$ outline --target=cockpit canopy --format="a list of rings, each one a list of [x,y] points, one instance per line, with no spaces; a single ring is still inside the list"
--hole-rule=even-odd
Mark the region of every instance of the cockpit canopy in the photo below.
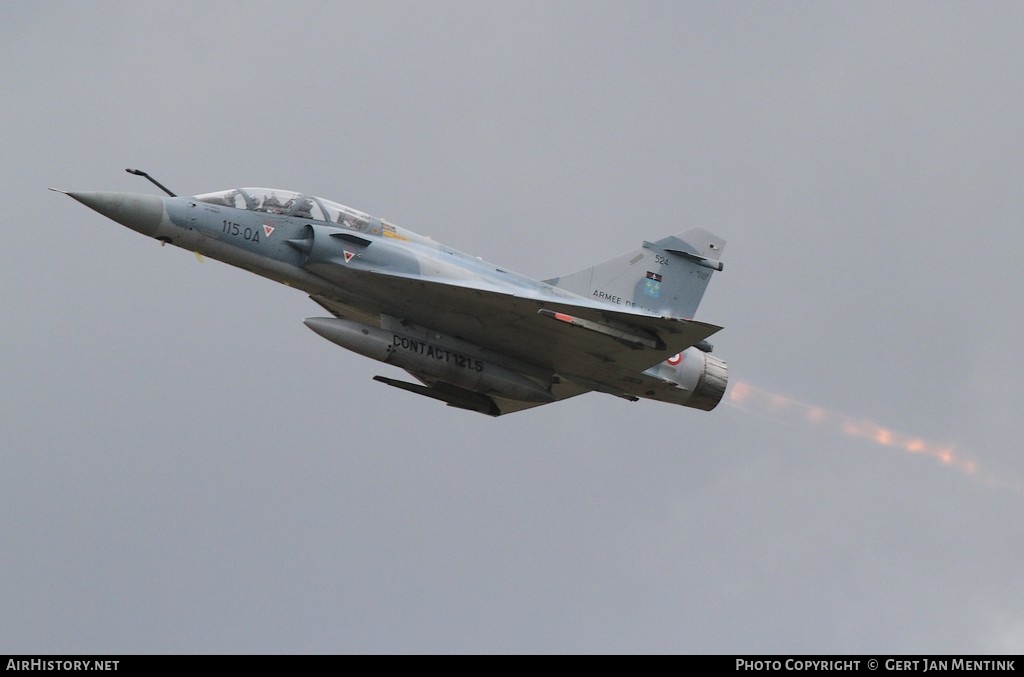
[[[366,230],[370,228],[373,218],[366,214],[331,201],[286,190],[254,187],[226,190],[194,196],[197,201],[239,209],[305,218],[334,223],[358,230]]]

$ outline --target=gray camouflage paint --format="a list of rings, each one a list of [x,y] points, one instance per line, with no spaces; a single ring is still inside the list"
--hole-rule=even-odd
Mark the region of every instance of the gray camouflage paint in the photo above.
[[[563,278],[540,282],[455,250],[387,222],[323,199],[274,189],[236,189],[197,196],[165,198],[127,193],[68,192],[74,199],[141,234],[216,259],[308,293],[337,317],[307,320],[307,326],[329,340],[361,354],[405,369],[427,387],[383,381],[470,410],[499,415],[597,390],[629,399],[648,398],[709,410],[722,399],[727,381],[726,364],[712,355],[703,339],[719,327],[689,322],[718,263],[725,241],[700,228],[644,244],[643,248]],[[639,369],[631,375],[614,365],[637,349],[651,352],[645,362],[630,355],[630,364]],[[416,308],[420,302],[440,304],[453,320]],[[493,335],[518,330],[521,341],[514,349]],[[579,360],[564,358],[578,341]],[[587,348],[588,333],[598,335],[596,348]],[[556,331],[556,347],[543,334]],[[427,331],[429,343],[414,335]],[[469,293],[473,304],[460,303]]]

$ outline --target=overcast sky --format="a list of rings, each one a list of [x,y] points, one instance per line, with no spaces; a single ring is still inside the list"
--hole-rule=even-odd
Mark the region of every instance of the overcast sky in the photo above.
[[[0,292],[0,653],[393,652],[1024,652],[1024,457],[1021,252],[1024,247],[1024,5],[1017,2],[542,2],[0,2],[0,169],[6,194]],[[729,366],[733,391],[713,413],[592,394],[496,420],[372,382],[402,372],[340,349],[309,331],[301,320],[324,313],[300,292],[135,234],[47,188],[157,192],[124,167],[141,167],[182,195],[250,185],[295,189],[345,203],[527,275],[548,277],[577,270],[688,227],[703,226],[726,238],[725,271],[715,276],[696,318],[726,327],[712,341]]]

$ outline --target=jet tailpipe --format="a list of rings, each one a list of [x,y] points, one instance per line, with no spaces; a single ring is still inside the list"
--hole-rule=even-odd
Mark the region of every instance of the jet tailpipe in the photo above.
[[[728,372],[726,362],[708,353],[701,353],[704,358],[703,367],[687,406],[709,411],[715,408],[724,396],[728,380]]]
[[[726,362],[707,352],[698,345],[690,347],[643,373],[674,384],[675,388],[647,392],[641,396],[708,411],[714,409],[724,396],[728,380],[728,371]]]

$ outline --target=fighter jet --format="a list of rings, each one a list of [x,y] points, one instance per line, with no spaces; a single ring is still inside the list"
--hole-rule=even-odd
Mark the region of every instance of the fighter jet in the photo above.
[[[230,264],[305,292],[331,315],[306,319],[305,324],[322,337],[359,354],[406,370],[416,382],[375,375],[379,382],[464,409],[497,417],[593,391],[631,400],[650,399],[705,410],[712,410],[722,398],[727,384],[727,364],[713,355],[706,339],[722,328],[692,319],[714,271],[721,271],[724,240],[700,227],[649,242],[621,256],[571,274],[538,281],[451,248],[382,219],[323,198],[281,189],[236,188],[186,197],[177,196],[143,171],[128,169],[159,186],[168,197],[124,192],[64,192],[85,206],[145,236]]]

